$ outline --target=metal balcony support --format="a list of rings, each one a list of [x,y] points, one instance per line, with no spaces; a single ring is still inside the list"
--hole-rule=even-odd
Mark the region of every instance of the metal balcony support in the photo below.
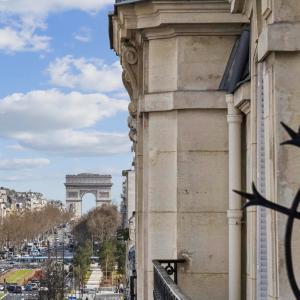
[[[179,260],[153,260],[154,270],[154,288],[153,292],[154,300],[190,300],[177,285],[177,267],[178,263],[183,263],[185,262],[184,258]]]

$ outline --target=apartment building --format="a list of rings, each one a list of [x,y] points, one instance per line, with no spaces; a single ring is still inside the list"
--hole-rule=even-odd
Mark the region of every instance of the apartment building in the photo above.
[[[120,58],[123,69],[123,82],[130,96],[129,115],[130,137],[135,155],[134,168],[136,179],[136,201],[135,205],[136,239],[137,300],[158,299],[164,292],[176,294],[178,299],[212,300],[271,299],[289,300],[295,298],[287,278],[285,254],[285,233],[287,216],[257,205],[242,209],[244,200],[232,190],[242,190],[252,194],[252,181],[263,196],[273,202],[289,208],[299,187],[300,169],[300,151],[293,146],[279,146],[290,137],[279,122],[283,122],[295,130],[300,124],[300,86],[298,82],[300,66],[300,2],[295,0],[197,0],[118,0],[110,17],[110,35],[111,47]],[[293,234],[293,265],[296,278],[300,278],[300,236]],[[166,268],[173,277],[173,281],[168,281],[163,273]],[[300,222],[294,222],[294,233],[300,230]]]

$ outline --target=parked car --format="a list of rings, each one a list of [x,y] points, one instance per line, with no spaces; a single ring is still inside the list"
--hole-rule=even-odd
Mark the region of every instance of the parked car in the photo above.
[[[38,284],[34,282],[35,283],[31,283],[32,289],[32,291],[34,291],[38,290]]]
[[[6,289],[7,289],[8,292],[13,293],[15,290],[15,286],[17,285],[13,285],[12,284],[8,285]]]
[[[27,284],[25,287],[25,291],[27,291],[31,292],[32,290],[32,285],[31,284]]]
[[[22,294],[22,287],[20,285],[16,285],[14,290],[13,293],[18,294]]]

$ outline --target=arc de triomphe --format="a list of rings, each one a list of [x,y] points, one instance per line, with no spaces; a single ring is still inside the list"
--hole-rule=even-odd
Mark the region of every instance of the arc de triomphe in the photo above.
[[[111,203],[111,197],[112,177],[111,175],[104,175],[96,174],[82,173],[77,175],[66,175],[66,180],[65,184],[66,190],[66,206],[69,211],[73,211],[76,217],[80,217],[82,214],[82,199],[85,194],[90,193],[94,194],[96,199],[96,205],[97,207],[107,203]]]

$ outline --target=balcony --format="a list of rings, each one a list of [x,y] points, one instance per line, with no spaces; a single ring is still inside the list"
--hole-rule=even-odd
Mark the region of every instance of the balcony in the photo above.
[[[153,292],[154,300],[190,300],[190,298],[185,295],[177,285],[177,267],[178,263],[183,263],[186,261],[182,259],[180,260],[153,260],[154,272],[154,288]]]

